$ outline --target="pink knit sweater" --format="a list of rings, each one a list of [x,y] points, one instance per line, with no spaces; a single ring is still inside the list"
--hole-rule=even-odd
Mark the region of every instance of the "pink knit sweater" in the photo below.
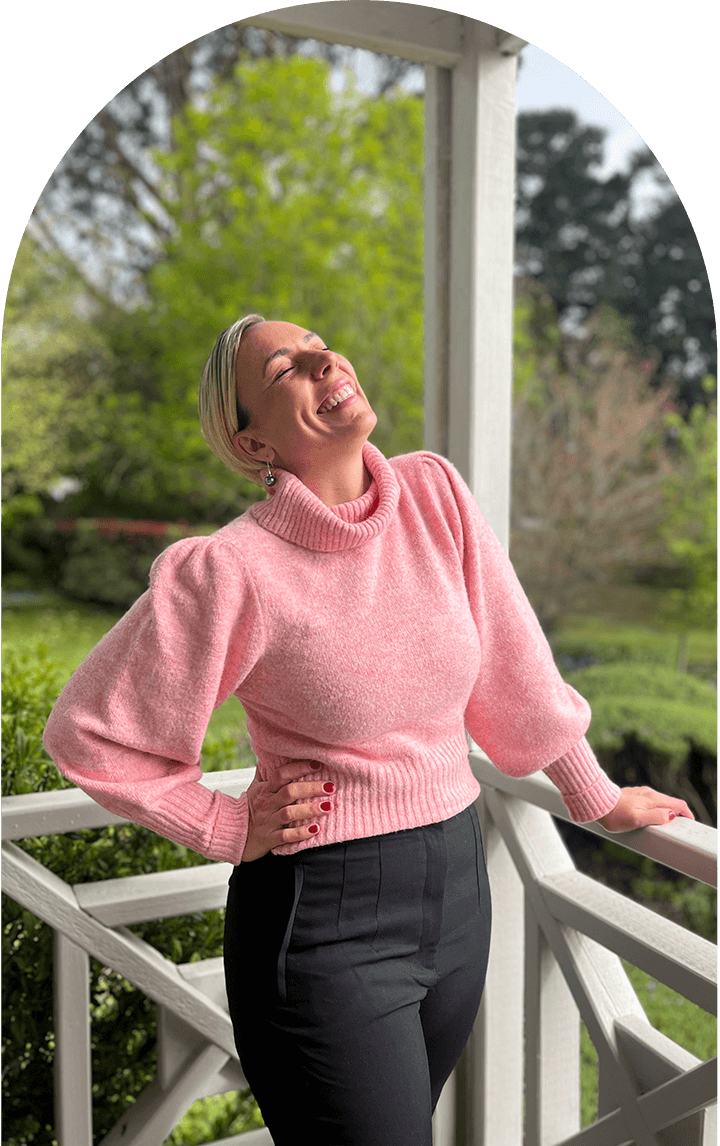
[[[466,728],[501,771],[520,777],[545,768],[576,821],[597,819],[616,805],[621,790],[604,775],[584,737],[591,716],[587,702],[560,678],[546,640],[505,553],[456,470],[446,460],[425,451],[387,460],[368,443],[363,456],[374,481],[356,501],[328,508],[293,475],[281,471],[272,496],[211,536],[188,538],[169,547],[153,564],[149,589],[85,659],[59,697],[45,730],[45,746],[62,772],[106,808],[219,861],[240,862],[248,830],[247,798],[209,791],[199,783],[201,746],[211,712],[234,692],[243,704],[260,777],[267,780],[283,761],[309,759],[323,766],[307,778],[335,781],[334,809],[312,839],[275,849],[280,853],[437,822],[456,815],[475,799],[480,789],[469,767]]]

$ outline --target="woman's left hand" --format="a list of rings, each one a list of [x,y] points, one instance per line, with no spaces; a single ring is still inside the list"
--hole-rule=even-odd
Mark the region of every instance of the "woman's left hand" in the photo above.
[[[686,802],[680,799],[664,795],[648,787],[627,787],[622,789],[619,802],[611,811],[596,821],[609,832],[625,832],[652,825],[665,825],[678,815],[693,820],[694,816]]]

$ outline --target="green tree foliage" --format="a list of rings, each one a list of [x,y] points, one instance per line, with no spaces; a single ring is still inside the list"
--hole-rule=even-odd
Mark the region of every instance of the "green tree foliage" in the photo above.
[[[597,175],[604,158],[604,129],[582,124],[571,109],[548,110],[518,115],[516,253],[520,273],[538,278],[555,302],[561,319],[582,320],[603,301],[629,320],[635,339],[660,360],[660,374],[674,376],[684,413],[694,403],[708,401],[701,384],[702,376],[716,367],[715,320],[709,283],[702,255],[687,214],[653,155],[646,149],[635,154],[627,169],[604,180]],[[640,215],[633,209],[633,195],[639,181],[650,173],[664,190],[651,212]]]
[[[175,125],[187,106],[197,102],[210,84],[228,80],[238,62],[287,57],[299,51],[327,61],[334,69],[346,66],[360,50],[318,41],[305,41],[238,22],[221,27],[175,50],[130,82],[89,123],[54,170],[33,213],[33,225],[83,264],[90,279],[109,296],[121,300],[143,297],[142,275],[155,261],[172,225],[165,209],[162,173],[151,157],[157,149],[172,153],[176,146]],[[374,93],[382,96],[409,75],[422,75],[422,65],[395,57],[375,55],[372,68]],[[98,249],[112,250],[112,259],[97,259]]]
[[[678,472],[666,483],[664,537],[670,552],[686,572],[686,586],[668,590],[665,612],[667,617],[676,619],[684,630],[695,625],[714,626],[717,606],[717,415],[714,402],[709,408],[699,404],[693,407],[687,422],[675,415],[667,420],[676,434],[679,457]],[[708,378],[705,384],[709,392],[714,388],[714,379]]]
[[[242,512],[261,491],[230,471],[208,450],[197,418],[197,388],[203,364],[218,333],[242,314],[253,311],[306,324],[351,359],[380,419],[374,442],[388,454],[402,453],[422,445],[422,168],[423,108],[417,97],[395,94],[375,101],[349,90],[340,96],[330,93],[328,64],[299,56],[257,60],[239,65],[232,79],[215,84],[200,107],[187,105],[173,122],[173,149],[155,157],[163,176],[156,189],[171,225],[157,262],[146,277],[147,304],[129,313],[112,308],[101,316],[108,361],[99,394],[93,396],[93,451],[75,458],[84,488],[63,505],[63,517],[111,516],[222,523]]]
[[[8,292],[3,331],[3,493],[11,521],[34,505],[62,478],[77,475],[91,458],[95,448],[92,440],[99,429],[96,404],[101,382],[107,373],[108,353],[98,327],[90,321],[91,301],[82,279],[56,254],[45,254],[29,236],[24,237],[19,247]],[[24,503],[16,504],[11,499],[16,494],[24,495]]]
[[[518,120],[517,256],[520,274],[535,276],[546,285],[564,315],[584,316],[602,300],[629,316],[638,341],[659,351],[663,374],[668,368],[680,385],[683,411],[704,398],[699,380],[715,363],[712,302],[702,257],[687,215],[653,156],[646,149],[635,157],[628,170],[604,181],[599,172],[604,159],[604,130],[581,124],[570,109],[522,113]],[[157,149],[172,156],[178,149],[178,125],[189,109],[203,107],[207,87],[227,82],[239,61],[286,61],[296,53],[310,54],[336,69],[353,61],[357,51],[342,46],[296,39],[247,26],[244,22],[224,26],[176,50],[136,78],[91,120],[52,174],[33,214],[33,228],[71,255],[94,289],[125,304],[145,297],[144,275],[160,256],[176,225],[167,203],[167,173],[153,158]],[[373,57],[374,99],[396,91],[398,83],[420,69],[410,61],[378,55]],[[649,177],[662,189],[654,212],[640,216],[632,210],[635,189]]]
[[[375,440],[381,449],[397,454],[420,446],[422,434],[422,104],[414,97],[402,96],[374,101],[349,93],[335,98],[328,89],[328,66],[315,60],[296,58],[240,64],[232,81],[215,86],[204,109],[188,108],[176,127],[176,150],[161,159],[167,178],[165,205],[175,224],[162,258],[148,275],[149,312],[159,347],[156,382],[172,418],[190,417],[201,368],[217,333],[244,313],[255,312],[318,328],[325,341],[349,357],[380,418]]]
[[[654,365],[628,335],[627,323],[605,306],[598,307],[586,323],[582,338],[562,332],[549,321],[551,336],[537,337],[532,327],[552,310],[546,294],[537,288],[519,294],[516,334],[513,424],[511,558],[543,626],[552,628],[591,584],[609,580],[616,570],[665,552],[658,532],[663,510],[663,480],[671,470],[671,458],[664,447],[665,413],[671,388],[652,389],[649,383]]]

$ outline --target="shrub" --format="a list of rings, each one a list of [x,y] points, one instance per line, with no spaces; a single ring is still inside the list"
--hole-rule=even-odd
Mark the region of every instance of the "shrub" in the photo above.
[[[60,535],[46,515],[45,507],[39,495],[26,493],[18,493],[5,497],[2,510],[2,542],[3,588],[24,588],[30,585],[56,585],[59,570],[65,559],[66,539]]]
[[[121,606],[130,606],[147,588],[151,564],[167,546],[185,536],[214,532],[215,526],[191,529],[159,522],[104,522],[91,519],[79,519],[68,547],[68,555],[62,571],[61,586],[66,593],[79,599],[96,601]]]
[[[631,623],[609,620],[607,615],[571,617],[549,637],[558,664],[562,671],[615,662],[662,665],[689,673],[715,686],[717,671],[717,638],[715,629],[694,628],[683,632],[678,627],[663,624],[661,628],[647,627],[657,623],[662,603],[656,596],[641,600],[627,598],[620,608],[640,615]]]
[[[594,666],[568,673],[566,678],[590,703],[593,715],[587,738],[598,757],[616,781],[622,785],[646,784],[686,800],[697,817],[706,823],[713,823],[716,803],[715,784],[716,762],[716,693],[708,684],[666,666],[635,663],[612,663]]]
[[[581,624],[553,632],[551,639],[554,654],[561,668],[571,668],[619,662],[675,667],[675,652],[672,641],[666,634],[642,629],[635,626],[585,626]]]
[[[53,1094],[53,932],[30,912],[3,895],[3,1034],[4,1146],[55,1146]],[[92,1034],[94,1132],[98,1140],[108,1132],[125,1109],[154,1077],[156,1067],[156,1021],[153,1003],[115,972],[91,959],[90,984]],[[58,691],[59,671],[40,646],[34,653],[8,654],[3,667],[3,795],[70,787],[43,749],[41,735]],[[136,825],[124,824],[21,841],[19,847],[70,884],[198,865],[209,861]],[[176,962],[188,962],[222,953],[223,911],[208,912],[138,925],[132,929]],[[231,738],[207,742],[206,767],[225,767],[233,763]],[[229,1109],[226,1128],[240,1131],[234,1111]],[[256,1107],[250,1105],[246,1126],[257,1125]]]

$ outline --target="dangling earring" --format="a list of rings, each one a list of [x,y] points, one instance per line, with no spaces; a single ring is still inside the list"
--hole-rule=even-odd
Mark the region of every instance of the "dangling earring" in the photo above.
[[[269,461],[267,461],[267,473],[264,477],[264,484],[268,487],[273,487],[276,483],[277,480],[275,476],[272,472],[271,466]]]

